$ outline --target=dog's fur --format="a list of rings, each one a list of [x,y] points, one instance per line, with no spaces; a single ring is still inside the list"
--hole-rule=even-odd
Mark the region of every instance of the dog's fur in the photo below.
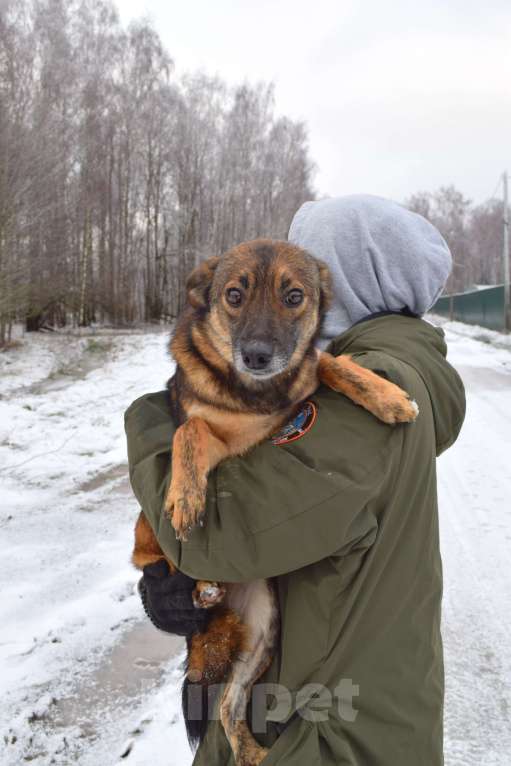
[[[344,394],[389,424],[414,420],[418,409],[400,388],[354,363],[348,356],[334,357],[315,349],[321,322],[329,303],[331,288],[328,267],[302,250],[286,242],[257,240],[239,245],[220,258],[210,258],[194,270],[187,283],[188,303],[178,322],[170,347],[178,368],[168,384],[173,416],[179,426],[175,434],[172,452],[172,478],[164,505],[178,538],[185,541],[190,529],[203,521],[208,472],[226,457],[242,454],[278,430],[321,382]],[[216,612],[205,634],[194,636],[189,643],[188,678],[206,685],[228,680],[220,705],[222,723],[238,766],[256,766],[268,753],[255,740],[245,721],[246,704],[253,685],[270,664],[278,630],[278,610],[271,585],[264,580],[245,584],[197,583],[193,601],[198,608],[215,607]],[[140,568],[161,558],[163,553],[142,513],[136,527],[133,561]]]

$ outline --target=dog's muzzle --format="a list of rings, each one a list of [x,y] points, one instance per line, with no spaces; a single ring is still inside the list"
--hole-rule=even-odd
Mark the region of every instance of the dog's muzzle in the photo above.
[[[234,367],[238,372],[248,376],[255,380],[263,381],[273,377],[281,373],[285,370],[288,363],[288,357],[281,353],[275,352],[273,343],[267,341],[255,340],[251,340],[242,342],[234,354]]]
[[[272,342],[258,339],[246,341],[241,344],[241,355],[243,363],[247,371],[259,373],[263,372],[267,372],[271,365],[274,353],[274,347]]]

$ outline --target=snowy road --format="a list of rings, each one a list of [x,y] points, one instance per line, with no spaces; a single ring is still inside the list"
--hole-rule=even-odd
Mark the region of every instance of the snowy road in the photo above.
[[[458,443],[439,459],[439,489],[442,547],[445,583],[443,630],[446,659],[446,763],[450,766],[509,766],[511,762],[511,352],[447,331],[450,361],[462,375],[467,391],[467,418]]]
[[[0,355],[0,512],[2,617],[0,639],[0,740],[6,744],[0,759],[2,766],[17,766],[29,761],[39,766],[78,764],[85,766],[188,766],[191,760],[179,719],[179,641],[157,633],[144,621],[134,588],[137,578],[127,559],[137,506],[127,487],[122,411],[137,395],[161,387],[171,371],[163,333],[101,334],[90,337],[37,336],[27,339],[24,348]],[[511,759],[511,343],[507,349],[475,340],[478,331],[446,324],[451,362],[460,370],[468,390],[468,416],[460,441],[439,460],[441,528],[445,576],[444,635],[446,654],[446,766],[509,766]]]

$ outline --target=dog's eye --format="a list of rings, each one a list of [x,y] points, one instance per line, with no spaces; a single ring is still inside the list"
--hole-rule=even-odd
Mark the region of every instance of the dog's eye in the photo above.
[[[304,295],[302,291],[298,289],[294,289],[289,291],[285,297],[284,300],[287,306],[292,306],[292,307],[300,305],[303,301]]]
[[[242,293],[239,289],[231,288],[226,291],[226,298],[229,304],[233,306],[239,306],[242,301]]]

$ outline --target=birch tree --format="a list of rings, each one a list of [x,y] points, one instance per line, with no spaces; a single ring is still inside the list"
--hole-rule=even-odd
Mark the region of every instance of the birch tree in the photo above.
[[[152,25],[143,19],[123,29],[111,0],[3,0],[0,6],[0,344],[7,342],[14,321],[24,322],[27,330],[104,322],[118,324],[172,319],[183,305],[186,275],[200,259],[223,252],[240,240],[262,236],[285,237],[293,213],[302,201],[313,196],[312,171],[304,125],[275,115],[273,86],[266,84],[227,86],[221,80],[194,73],[176,79],[172,59]]]

